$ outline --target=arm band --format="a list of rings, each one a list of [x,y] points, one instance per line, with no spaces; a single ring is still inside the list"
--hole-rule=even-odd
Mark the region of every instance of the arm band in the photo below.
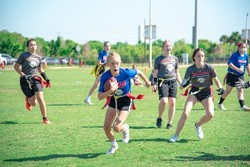
[[[154,83],[155,86],[156,84],[158,81],[158,80],[155,76],[153,79]]]
[[[46,81],[50,81],[47,77],[44,71],[43,73],[42,71],[41,75],[44,79]]]

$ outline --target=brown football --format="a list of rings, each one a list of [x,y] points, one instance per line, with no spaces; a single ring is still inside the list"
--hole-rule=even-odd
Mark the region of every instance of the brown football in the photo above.
[[[113,77],[111,77],[105,82],[104,87],[104,91],[108,91],[111,87],[111,84],[113,84],[117,83],[117,80]]]

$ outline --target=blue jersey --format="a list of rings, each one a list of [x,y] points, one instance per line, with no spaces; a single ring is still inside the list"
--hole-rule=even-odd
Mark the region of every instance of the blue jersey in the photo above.
[[[110,54],[104,50],[103,50],[99,53],[98,58],[98,60],[102,61],[100,62],[102,63],[106,63],[108,55]]]
[[[115,93],[115,95],[120,96],[121,96],[125,95],[129,93],[131,89],[131,79],[135,77],[137,74],[137,70],[135,69],[127,69],[119,68],[119,75],[115,77],[113,77],[117,80],[118,84],[118,88]],[[104,85],[108,79],[112,77],[110,70],[109,70],[102,74],[100,81],[100,86],[98,92],[105,92],[104,87]]]
[[[238,71],[231,69],[229,66],[228,68],[228,72],[231,73],[232,73],[238,76],[244,76],[246,67],[248,66],[248,55],[245,53],[242,57],[238,51],[234,53],[230,56],[230,57],[228,61],[228,64],[232,63],[232,64],[238,68],[242,68],[244,72],[242,73],[236,72]]]

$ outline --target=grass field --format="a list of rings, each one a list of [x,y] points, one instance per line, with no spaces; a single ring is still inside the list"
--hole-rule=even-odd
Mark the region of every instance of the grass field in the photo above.
[[[194,129],[194,123],[205,113],[200,103],[195,106],[183,130],[180,135],[180,141],[175,143],[167,143],[168,140],[174,132],[184,106],[185,97],[178,95],[176,113],[174,121],[174,128],[170,130],[166,129],[167,112],[164,113],[164,127],[160,129],[156,128],[155,122],[157,116],[158,96],[152,93],[144,87],[133,87],[133,94],[145,94],[145,98],[140,101],[136,101],[137,110],[133,110],[130,114],[127,121],[130,126],[131,141],[127,144],[122,143],[122,134],[116,134],[116,139],[118,140],[119,148],[115,154],[110,156],[104,155],[110,145],[106,137],[102,128],[105,114],[105,110],[100,110],[105,101],[98,101],[96,91],[92,99],[94,106],[83,105],[83,100],[93,83],[94,77],[89,74],[91,67],[59,68],[55,68],[49,67],[46,71],[48,77],[51,79],[52,87],[44,89],[44,94],[47,105],[49,118],[52,123],[51,125],[43,125],[38,105],[30,112],[25,109],[24,98],[19,86],[19,76],[15,71],[10,68],[0,71],[0,163],[0,167],[30,167],[41,166],[78,167],[85,166],[89,167],[94,166],[132,166],[130,167],[145,166],[157,167],[166,166],[250,166],[250,141],[249,112],[240,111],[235,88],[226,100],[224,104],[230,110],[225,112],[217,110],[216,104],[215,107],[215,117],[210,122],[203,126],[205,138],[201,141],[198,140]],[[216,67],[221,82],[226,70],[226,66]],[[245,103],[250,105],[250,89],[245,90]],[[215,95],[215,105],[220,96]],[[183,75],[185,68],[181,68],[181,77]],[[148,77],[149,72],[145,73]]]

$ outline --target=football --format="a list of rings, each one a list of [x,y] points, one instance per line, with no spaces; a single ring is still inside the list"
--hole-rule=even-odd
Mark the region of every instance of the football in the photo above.
[[[111,87],[112,84],[116,84],[117,82],[117,81],[114,77],[110,77],[106,82],[104,85],[104,91],[108,91]]]

